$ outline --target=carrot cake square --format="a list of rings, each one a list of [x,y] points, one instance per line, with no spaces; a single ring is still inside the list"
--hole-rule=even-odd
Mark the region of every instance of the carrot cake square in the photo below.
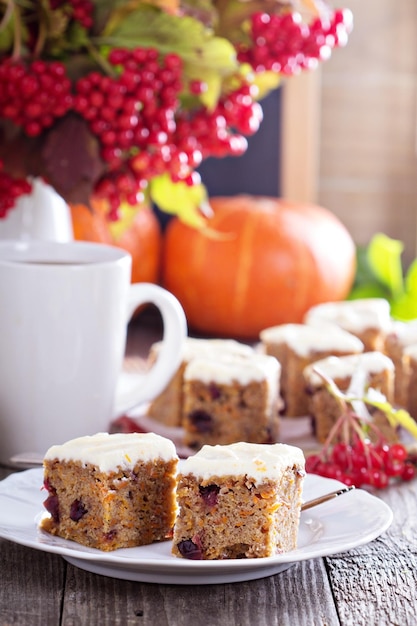
[[[172,551],[175,556],[196,560],[250,558],[274,556],[296,548],[302,499],[302,489],[305,472],[304,456],[300,448],[283,444],[255,444],[240,442],[229,445],[204,446],[199,452],[185,460],[180,469],[177,493],[179,511],[174,530]]]
[[[184,443],[196,451],[205,444],[228,444],[241,441],[256,443],[275,442],[278,436],[279,422],[278,412],[280,365],[274,357],[255,353],[249,358],[231,355],[220,358],[196,358],[189,362],[184,372],[184,413],[183,417]]]
[[[289,417],[304,416],[308,414],[309,404],[303,376],[303,371],[308,364],[331,355],[342,355],[362,352],[364,347],[362,342],[355,336],[337,327],[323,328],[311,326],[304,324],[285,324],[265,329],[259,335],[265,352],[270,355],[275,356],[281,365],[280,392],[284,403],[283,414]]]
[[[217,354],[220,357],[226,354],[232,354],[250,357],[254,351],[252,347],[246,344],[230,339],[204,339],[187,337],[183,345],[182,362],[165,389],[155,398],[151,402],[147,410],[147,415],[156,421],[170,427],[178,427],[182,425],[184,404],[184,395],[183,391],[184,379],[184,372],[187,365],[193,358],[205,357],[209,356],[216,357]],[[160,342],[156,342],[151,348],[149,359],[150,364],[154,361],[159,351]]]
[[[394,395],[395,403],[405,408],[408,404],[409,384],[410,354],[409,350],[412,346],[417,345],[417,319],[405,322],[397,321],[393,322],[390,332],[387,335],[385,345],[385,352],[391,358],[394,363],[395,369],[395,391]]]
[[[309,413],[313,416],[316,436],[319,442],[323,443],[342,413],[343,408],[341,404],[328,389],[325,378],[335,383],[339,390],[343,392],[351,391],[351,395],[359,398],[364,397],[371,387],[392,404],[394,392],[394,365],[391,359],[382,353],[375,351],[361,354],[337,357],[331,356],[313,363],[306,367],[303,373],[309,394]],[[394,442],[399,439],[395,429],[391,425],[382,411],[368,407],[361,406],[365,418],[374,424],[387,441]],[[375,433],[370,429],[369,434],[371,439],[375,440]]]
[[[364,351],[384,351],[384,347],[386,336],[391,327],[390,304],[385,298],[366,298],[354,300],[348,300],[336,302],[328,302],[316,305],[307,312],[303,322],[312,325],[333,324],[358,337],[364,343]]]
[[[99,433],[92,436],[81,437],[50,448],[44,457],[44,487],[49,493],[44,505],[49,514],[41,520],[41,528],[54,535],[105,551],[148,544],[166,539],[171,536],[177,510],[175,494],[178,457],[172,441],[152,433],[109,434]]]
[[[403,364],[402,373],[402,389],[403,407],[408,411],[415,421],[417,421],[417,343],[413,343],[403,349],[403,356],[402,360]]]

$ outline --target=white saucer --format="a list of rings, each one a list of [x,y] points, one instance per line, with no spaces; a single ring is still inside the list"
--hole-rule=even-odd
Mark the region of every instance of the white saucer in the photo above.
[[[39,530],[38,525],[44,511],[42,503],[46,498],[46,492],[42,490],[43,470],[39,468],[13,474],[0,482],[0,537],[33,548],[58,554],[72,564],[90,572],[121,579],[144,582],[193,585],[238,582],[256,579],[276,574],[290,567],[295,562],[342,552],[370,542],[386,530],[392,522],[393,516],[391,509],[380,499],[363,490],[356,489],[301,514],[298,542],[298,549],[287,553],[268,558],[209,561],[192,561],[171,556],[171,541],[136,548],[122,549],[110,553],[84,547],[73,542],[61,539]],[[340,482],[313,475],[307,475],[304,490],[304,500],[309,500],[342,487]]]

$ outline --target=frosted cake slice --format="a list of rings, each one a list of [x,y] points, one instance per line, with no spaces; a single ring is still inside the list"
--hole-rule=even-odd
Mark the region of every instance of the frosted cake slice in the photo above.
[[[207,444],[228,444],[241,441],[256,443],[274,442],[277,438],[279,425],[278,406],[280,365],[274,357],[254,353],[250,358],[243,358],[236,355],[223,356],[222,358],[197,358],[190,361],[184,372],[184,412],[183,423],[185,444],[196,450]]]
[[[171,535],[176,513],[175,489],[178,458],[172,441],[152,433],[111,434],[99,433],[92,436],[81,437],[50,448],[44,457],[44,486],[49,495],[43,504],[50,515],[41,520],[41,528],[54,535],[105,551],[148,544],[166,539]]]
[[[390,306],[389,302],[382,298],[366,298],[355,300],[323,303],[313,307],[307,312],[303,321],[311,325],[333,324],[357,336],[364,343],[364,351],[384,351],[385,339],[391,327]]]
[[[402,382],[402,392],[403,406],[408,411],[415,421],[417,421],[417,343],[404,347],[403,353]]]
[[[364,347],[362,342],[355,336],[337,327],[323,328],[311,326],[304,324],[284,324],[265,329],[259,334],[265,353],[276,357],[282,366],[281,381],[281,393],[284,403],[283,413],[287,416],[294,417],[308,415],[308,398],[303,377],[303,370],[312,362],[331,355],[339,356],[348,354],[361,353]]]
[[[147,415],[156,421],[170,427],[182,426],[184,397],[183,393],[184,373],[186,367],[191,359],[210,356],[214,358],[229,354],[250,357],[254,352],[253,348],[246,344],[230,339],[204,339],[188,337],[183,344],[182,353],[182,362],[165,389],[148,405]],[[154,361],[160,348],[160,342],[156,342],[151,348],[149,359],[150,364]]]
[[[412,320],[405,322],[397,321],[393,322],[392,327],[386,338],[385,347],[386,354],[393,360],[395,367],[395,394],[394,396],[396,404],[404,407],[408,407],[410,364],[410,349],[417,344],[417,320]]]
[[[388,402],[392,403],[394,394],[394,365],[391,359],[382,353],[376,351],[355,355],[350,355],[338,357],[332,356],[316,362],[308,366],[304,371],[304,376],[309,394],[309,412],[314,421],[317,440],[323,443],[326,439],[335,423],[342,414],[343,407],[338,399],[331,394],[326,385],[325,380],[319,373],[320,372],[329,380],[333,381],[340,390],[360,398],[371,388],[383,396]],[[369,418],[375,425],[388,442],[393,442],[398,440],[397,432],[393,429],[382,411],[368,407]],[[370,438],[375,440],[376,434],[369,430]]]
[[[184,461],[180,470],[177,494],[179,511],[174,530],[172,551],[175,556],[190,559],[223,559],[268,557],[296,549],[302,498],[305,462],[303,453],[299,448],[283,444],[253,444],[240,442],[226,446],[204,446],[198,453]]]

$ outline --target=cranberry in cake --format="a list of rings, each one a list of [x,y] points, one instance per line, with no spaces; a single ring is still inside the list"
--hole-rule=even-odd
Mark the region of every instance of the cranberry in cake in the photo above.
[[[254,353],[250,358],[231,355],[215,358],[196,358],[189,362],[184,372],[184,415],[183,419],[184,443],[197,451],[202,445],[227,444],[242,441],[257,443],[273,442],[277,440],[279,426],[278,407],[280,365],[274,357]]]
[[[40,525],[41,529],[65,539],[72,540],[86,546],[106,551],[148,544],[166,539],[171,536],[177,510],[175,493],[178,457],[172,441],[152,433],[109,434],[99,433],[92,436],[81,437],[50,448],[44,457],[44,485],[49,495],[43,504],[50,515],[43,517]]]
[[[240,442],[230,445],[205,446],[198,452],[184,461],[180,469],[177,496],[179,510],[174,529],[172,553],[176,556],[194,560],[213,559],[255,558],[272,556],[296,549],[302,498],[302,489],[305,463],[303,452],[299,448],[283,444],[255,444]]]
[[[308,398],[303,377],[303,370],[312,362],[331,355],[341,355],[361,353],[364,347],[362,342],[354,335],[334,326],[324,328],[311,326],[304,324],[284,324],[264,329],[260,334],[261,343],[265,352],[277,358],[281,365],[280,392],[284,402],[283,414],[290,417],[304,416],[308,414]]]

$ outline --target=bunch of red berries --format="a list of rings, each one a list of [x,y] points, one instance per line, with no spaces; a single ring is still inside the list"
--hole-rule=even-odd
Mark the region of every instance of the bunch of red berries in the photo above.
[[[259,128],[263,115],[262,108],[256,100],[257,88],[252,85],[244,84],[238,88],[220,99],[214,110],[210,111],[203,107],[189,113],[183,112],[177,116],[177,130],[175,138],[179,148],[189,154],[190,150],[197,150],[203,159],[209,157],[240,156],[246,151],[247,145],[246,137],[255,133]]]
[[[106,171],[96,185],[95,196],[107,199],[110,206],[110,218],[117,219],[119,206],[123,200],[132,205],[139,204],[149,181],[154,177],[167,172],[174,182],[181,181],[190,186],[200,183],[200,176],[195,170],[204,158],[211,156],[242,155],[248,146],[245,136],[257,131],[262,118],[262,109],[254,99],[253,87],[244,85],[221,99],[212,112],[203,106],[188,110],[180,110],[180,95],[183,87],[182,80],[183,65],[180,56],[170,53],[161,58],[156,49],[137,48],[132,50],[114,49],[109,56],[109,62],[119,70],[117,77],[110,77],[94,72],[78,80],[75,86],[74,108],[88,123],[91,131],[99,140],[101,147],[101,155],[107,166]]]
[[[307,25],[298,13],[288,12],[274,14],[256,13],[251,17],[250,44],[237,47],[238,64],[230,63],[231,53],[214,31],[208,36],[207,53],[204,40],[200,48],[188,51],[173,40],[173,51],[166,55],[157,49],[169,23],[176,24],[183,16],[167,10],[163,1],[160,14],[152,3],[130,3],[126,10],[117,6],[96,14],[97,3],[91,0],[45,0],[41,8],[30,2],[12,20],[11,13],[0,9],[5,24],[14,34],[13,44],[0,46],[0,112],[0,118],[12,122],[29,137],[49,136],[45,132],[69,112],[74,112],[85,120],[99,147],[101,176],[94,184],[93,195],[107,202],[109,219],[117,220],[121,203],[136,206],[144,201],[145,192],[151,196],[154,189],[150,183],[156,178],[166,174],[173,182],[192,187],[201,183],[197,168],[208,157],[241,156],[247,149],[247,137],[258,131],[262,118],[262,106],[256,101],[259,95],[249,63],[258,73],[270,69],[277,74],[292,74],[301,69],[310,68],[326,57],[331,48],[344,44],[351,26],[351,11],[337,11],[326,18],[317,18]],[[152,22],[150,38],[156,40],[155,47],[131,49],[132,35],[127,36],[123,24],[132,16],[138,20],[139,32],[146,27],[147,15]],[[110,31],[121,44],[119,48],[110,50],[104,42]],[[185,10],[186,24],[185,31],[202,27],[191,23],[199,20]],[[196,78],[196,65],[203,59],[201,79]],[[213,71],[218,73],[217,80],[212,81]],[[42,152],[41,142],[37,140],[37,149]],[[185,63],[179,56],[185,51]],[[98,71],[90,71],[94,62]],[[18,58],[19,52],[30,56]]]
[[[317,66],[319,62],[328,59],[331,55],[332,49],[344,45],[352,28],[352,13],[348,10],[337,10],[327,19],[322,17],[316,18],[309,24],[305,23],[299,13],[270,14],[264,13],[254,13],[251,19],[250,46],[242,45],[238,52],[238,57],[241,62],[247,62],[257,71],[269,70],[286,75],[292,75],[304,69],[311,69]]]
[[[413,463],[408,460],[408,454],[405,446],[400,443],[389,444],[381,438],[376,444],[364,437],[362,438],[356,433],[350,442],[337,441],[333,445],[325,444],[323,451],[319,454],[310,455],[306,460],[306,472],[338,480],[347,485],[352,485],[356,487],[369,486],[379,489],[383,489],[389,485],[391,479],[396,479],[407,481],[415,477],[416,469]]]
[[[31,137],[37,136],[46,128],[52,126],[55,120],[63,116],[72,108],[73,102],[71,82],[67,76],[65,66],[59,62],[46,62],[39,60],[34,61],[28,64],[22,61],[14,61],[10,59],[4,59],[0,64],[0,117],[10,120],[19,126],[23,127],[25,133]]]
[[[108,202],[110,219],[117,219],[119,206],[123,200],[134,207],[142,201],[144,191],[152,177],[168,173],[174,182],[182,181],[190,187],[201,182],[196,169],[206,157],[240,156],[247,148],[246,136],[257,132],[262,119],[262,108],[255,99],[257,91],[254,87],[244,83],[232,92],[222,97],[214,109],[210,110],[201,105],[189,110],[180,108],[180,97],[183,87],[183,62],[177,54],[171,54],[161,57],[155,48],[113,49],[107,61],[116,68],[114,77],[93,71],[74,82],[74,94],[64,64],[56,62],[35,61],[26,66],[24,62],[3,61],[0,65],[0,116],[9,119],[22,127],[28,136],[37,136],[70,110],[74,110],[88,122],[90,130],[100,143],[101,155],[106,167],[94,190],[96,196]]]
[[[161,59],[156,49],[137,48],[133,50],[115,49],[111,51],[108,60],[118,71],[117,77],[112,77],[93,72],[78,80],[75,86],[74,110],[87,121],[91,131],[99,140],[101,147],[101,156],[108,167],[96,186],[95,195],[106,198],[110,206],[110,217],[117,219],[117,211],[122,199],[133,205],[139,204],[149,180],[154,176],[168,170],[172,162],[172,138],[176,127],[174,117],[179,104],[179,93],[181,89],[182,61],[178,55],[168,54]]]
[[[32,186],[26,179],[13,177],[7,173],[3,171],[3,162],[0,160],[0,218],[4,218],[8,213],[10,209],[14,207],[16,200],[22,195],[31,193]]]

